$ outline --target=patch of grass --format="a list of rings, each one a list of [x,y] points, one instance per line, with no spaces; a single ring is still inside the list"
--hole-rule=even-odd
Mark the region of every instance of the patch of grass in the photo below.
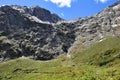
[[[22,80],[20,79],[25,80],[77,80],[81,79],[82,80],[86,79],[87,80],[91,80],[96,76],[98,76],[94,72],[95,67],[93,66],[90,67],[86,65],[82,66],[67,66],[61,67],[61,66],[57,60],[52,61],[48,62],[35,61],[28,59],[16,59],[18,60],[7,61],[9,62],[0,63],[0,72],[1,80]],[[84,69],[85,68],[87,69]]]
[[[77,53],[77,56],[74,60],[74,62],[79,63],[85,63],[90,64],[101,65],[99,66],[105,65],[109,63],[113,62],[117,59],[119,59],[120,53],[120,38],[109,38],[105,40],[96,44],[89,48],[85,50],[84,51],[79,53],[78,55]]]
[[[26,58],[22,58],[11,60],[6,62],[0,63],[0,80],[120,80],[120,68],[119,70],[120,64],[119,56],[120,57],[119,53],[120,51],[120,39],[118,38],[110,38],[98,43],[78,54],[75,55],[78,57],[72,58],[66,58],[66,55],[63,55],[59,57],[56,59],[48,61],[36,61]]]

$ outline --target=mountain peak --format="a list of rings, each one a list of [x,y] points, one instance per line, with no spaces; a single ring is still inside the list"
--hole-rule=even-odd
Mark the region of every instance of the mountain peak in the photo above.
[[[57,14],[52,13],[48,10],[40,7],[39,6],[29,7],[25,6],[13,5],[5,5],[1,7],[9,7],[10,9],[10,7],[14,9],[15,10],[19,11],[21,14],[25,14],[37,17],[39,19],[42,21],[53,23],[55,23],[64,19],[60,18]]]
[[[61,21],[62,19],[56,15],[51,13],[51,12],[38,6],[32,7],[20,6],[16,5],[8,6],[4,6],[0,7],[0,28],[1,34],[3,38],[7,37],[1,41],[0,45],[4,45],[0,47],[2,50],[0,54],[1,56],[3,52],[5,55],[1,57],[3,60],[7,58],[14,58],[23,56],[30,57],[32,56],[33,59],[46,60],[52,59],[57,57],[59,55],[65,53],[69,53],[79,46],[77,46],[78,44],[85,48],[89,47],[94,44],[103,40],[107,37],[119,37],[120,31],[119,32],[120,20],[120,8],[119,4],[107,8],[95,15],[70,21]],[[12,43],[7,43],[6,39]],[[9,54],[11,50],[12,50],[11,54]],[[8,45],[7,49],[6,45]],[[12,55],[16,54],[15,55],[15,56]],[[62,22],[57,22],[60,21]]]

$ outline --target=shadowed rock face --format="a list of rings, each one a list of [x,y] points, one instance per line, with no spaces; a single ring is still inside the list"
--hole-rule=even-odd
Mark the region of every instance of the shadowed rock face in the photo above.
[[[12,5],[11,7],[16,10],[17,10],[22,14],[26,15],[27,16],[31,16],[29,15],[34,16],[43,21],[52,22],[50,23],[55,23],[59,21],[64,20],[58,16],[59,15],[54,14],[47,10],[38,6],[27,8],[29,7],[24,6]]]
[[[3,60],[16,58],[19,57],[24,56],[32,58],[38,60],[48,60],[52,59],[56,57],[60,54],[67,52],[68,48],[70,47],[71,43],[73,43],[75,39],[75,34],[74,36],[73,31],[65,32],[60,27],[58,28],[56,27],[58,26],[53,23],[50,23],[51,21],[51,16],[54,21],[51,22],[56,22],[56,21],[61,20],[61,18],[53,16],[55,14],[50,15],[50,12],[46,10],[39,7],[30,8],[30,10],[34,12],[30,12],[29,10],[26,6],[24,10],[24,7],[17,6],[3,6],[1,7],[0,8],[0,35],[1,39],[0,46],[1,44],[0,53],[1,61]],[[40,21],[40,19],[41,17],[46,17],[41,19]],[[47,23],[43,21],[46,20],[47,20]],[[47,18],[47,15],[49,19],[48,21]],[[28,9],[28,13],[26,10],[26,9]],[[68,45],[65,47],[63,46]],[[40,14],[37,13],[39,12]],[[17,9],[15,8],[17,7]],[[55,18],[57,19],[54,19]]]
[[[0,7],[0,61],[3,61],[16,58],[23,56],[29,57],[36,60],[49,60],[55,58],[61,54],[66,53],[68,53],[79,45],[83,45],[84,47],[88,47],[104,39],[109,36],[110,37],[116,36],[119,37],[120,31],[120,27],[119,29],[120,23],[120,6],[119,2],[118,2],[113,5],[107,8],[95,15],[89,17],[83,18],[78,19],[70,21],[60,21],[63,20],[56,15],[55,14],[51,14],[48,10],[41,8],[37,6],[35,7],[29,8],[25,6],[4,6]]]

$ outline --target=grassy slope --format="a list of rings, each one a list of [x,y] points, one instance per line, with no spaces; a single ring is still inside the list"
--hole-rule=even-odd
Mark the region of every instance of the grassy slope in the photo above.
[[[89,64],[94,64],[102,66],[102,65],[106,65],[108,63],[116,60],[119,59],[120,55],[120,38],[109,38],[105,40],[94,45],[86,50],[85,50],[78,54],[76,58],[73,60],[78,63],[80,62],[81,63],[85,63],[85,62]],[[105,62],[107,63],[104,63]]]
[[[36,61],[26,58],[21,58],[9,61],[2,63],[0,63],[0,80],[119,80],[120,78],[120,68],[119,70],[120,64],[120,58],[119,60],[120,54],[120,39],[118,38],[109,38],[111,39],[107,39],[99,43],[98,43],[91,47],[78,54],[77,53],[77,57],[69,59],[67,59],[64,55],[62,56],[58,59],[56,59],[49,61],[44,62],[40,61]]]

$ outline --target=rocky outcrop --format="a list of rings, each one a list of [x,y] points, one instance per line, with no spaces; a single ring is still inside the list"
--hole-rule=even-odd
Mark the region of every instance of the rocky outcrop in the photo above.
[[[39,7],[38,6],[29,8],[25,6],[4,6],[0,7],[0,61],[17,58],[23,56],[29,57],[36,60],[49,60],[55,58],[61,54],[65,53],[69,53],[68,54],[76,48],[77,48],[77,45],[81,45],[81,47],[85,48],[90,46],[96,43],[101,41],[107,37],[112,37],[116,36],[119,37],[120,31],[120,9],[120,3],[118,2],[113,5],[108,7],[99,13],[89,17],[76,19],[77,20],[65,21],[61,21],[62,19],[57,16],[58,15],[52,14],[47,10]]]
[[[6,49],[2,49],[1,47],[0,54],[1,55],[4,53],[4,54],[8,56],[1,56],[1,60],[3,60],[15,58],[23,56],[29,57],[38,60],[47,60],[52,59],[58,56],[59,54],[66,53],[68,49],[74,41],[75,37],[75,36],[72,31],[67,32],[67,33],[62,30],[59,26],[54,24],[55,23],[50,23],[49,20],[46,22],[39,19],[36,14],[36,16],[32,16],[32,14],[28,14],[27,12],[20,12],[22,11],[18,9],[14,9],[13,6],[4,6],[0,7],[0,30],[2,33],[0,37],[4,36],[5,37],[9,40],[11,46]],[[1,46],[5,45],[7,46],[4,42],[4,45],[1,41]],[[17,52],[16,53],[12,51],[13,50],[16,50],[17,48]],[[13,56],[12,53],[14,54],[16,54],[16,56]],[[42,12],[41,11],[42,14],[46,15]],[[11,53],[10,57],[9,54],[7,54],[10,53]],[[7,50],[10,52],[4,52],[7,51]],[[56,23],[56,19],[54,19],[55,21]],[[47,15],[50,16],[48,13]],[[47,13],[49,12],[44,12]],[[16,46],[18,47],[13,47]],[[36,8],[35,6],[34,8]],[[52,18],[54,18],[53,16]],[[12,50],[10,49],[12,48]],[[49,18],[50,20],[50,17]],[[60,28],[57,28],[58,27]],[[13,43],[15,44],[12,44]]]
[[[30,17],[34,17],[35,19],[35,17],[42,21],[50,22],[51,23],[55,23],[59,21],[64,20],[57,15],[53,13],[52,13],[49,11],[45,9],[38,6],[27,8],[29,7],[24,6],[12,5],[11,7],[16,10],[20,12],[20,13]]]
[[[85,48],[90,46],[96,43],[101,41],[106,38],[111,37],[119,37],[120,31],[120,1],[117,2],[110,6],[105,9],[97,14],[94,15],[89,17],[77,19],[78,20],[71,21],[69,22],[74,22],[72,23],[76,24],[76,31],[75,31],[77,36],[76,39],[76,40],[72,46],[71,47],[69,51],[70,52],[74,50],[74,49],[77,50],[74,48],[77,48],[77,45],[82,45],[81,48]]]

